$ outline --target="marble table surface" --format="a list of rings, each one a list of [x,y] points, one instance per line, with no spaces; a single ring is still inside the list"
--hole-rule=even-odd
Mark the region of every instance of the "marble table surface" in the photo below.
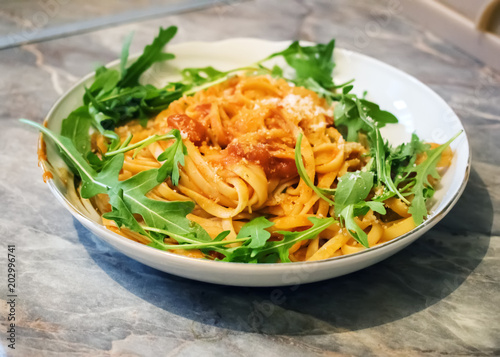
[[[221,4],[228,4],[238,0],[142,0],[118,1],[85,0],[84,6],[81,1],[59,0],[46,0],[34,2],[33,0],[2,0],[0,10],[0,49],[17,46],[23,44],[71,35],[99,28],[161,16]]]
[[[500,75],[417,25],[406,20],[398,0],[271,1],[257,0],[216,6],[207,9],[104,29],[97,31],[0,51],[0,198],[1,266],[0,355],[25,356],[184,356],[212,355],[249,356],[439,356],[500,356],[500,127]],[[90,71],[96,63],[105,63],[118,57],[123,38],[132,30],[136,32],[132,51],[138,51],[154,36],[160,25],[178,25],[180,30],[174,42],[194,40],[216,40],[233,37],[255,37],[273,40],[298,39],[322,42],[336,36],[338,46],[367,54],[408,72],[431,87],[449,103],[461,118],[469,135],[473,156],[471,177],[464,194],[450,214],[432,230],[405,250],[377,265],[347,276],[308,285],[281,288],[282,300],[271,302],[272,288],[236,288],[200,283],[159,272],[134,261],[115,251],[81,226],[54,198],[42,180],[36,157],[37,133],[17,122],[22,117],[41,122],[55,100],[79,78]],[[7,247],[15,243],[17,264],[16,350],[7,348]]]

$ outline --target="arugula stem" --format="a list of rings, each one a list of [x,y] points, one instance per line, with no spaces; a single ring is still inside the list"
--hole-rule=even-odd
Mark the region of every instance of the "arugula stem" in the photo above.
[[[367,236],[363,229],[354,221],[355,216],[354,211],[355,206],[356,205],[352,204],[347,206],[342,212],[344,219],[344,226],[350,235],[352,237],[365,248],[369,248],[369,244]]]
[[[243,242],[249,240],[251,237],[239,238],[233,240],[227,241],[205,242],[201,243],[193,239],[190,239],[185,236],[182,236],[166,230],[160,229],[153,227],[142,227],[144,230],[164,234],[170,237],[179,241],[188,241],[191,243],[185,244],[171,245],[161,242],[155,241],[167,249],[197,249],[209,247],[214,246],[222,246],[227,245],[233,243]]]
[[[313,239],[331,225],[337,221],[331,217],[329,218],[323,218],[322,224],[318,224],[315,228],[314,226],[302,232],[296,237],[291,240],[287,241],[283,240],[284,241],[279,241],[274,244],[270,247],[260,250],[263,252],[275,249],[284,246],[291,246],[305,237],[308,236],[308,239]],[[282,233],[283,235],[284,231],[278,231],[277,233]]]
[[[129,144],[133,137],[133,134],[129,133],[129,134],[125,140],[118,148],[119,149],[121,149],[125,147]]]
[[[333,87],[327,89],[336,89],[344,87],[354,82],[355,80],[356,79],[352,79],[350,80],[345,82],[341,84],[333,86]]]
[[[167,134],[160,136],[159,136],[155,134],[155,135],[150,136],[136,143],[124,147],[120,147],[119,149],[105,153],[104,156],[108,157],[123,153],[139,147],[145,143],[152,140],[153,137],[155,140],[151,142],[154,142],[164,140],[176,139],[175,138],[175,136],[171,134]]]
[[[231,74],[242,71],[249,70],[254,70],[265,69],[261,67],[258,67],[260,63],[260,61],[253,64],[253,65],[236,68],[225,72],[223,72],[223,77],[217,79],[213,81],[197,86],[187,90],[187,91],[183,92],[184,95],[191,95],[201,90],[203,90],[215,85],[223,82],[227,80],[230,74]]]
[[[303,135],[301,132],[298,137],[297,142],[295,148],[295,161],[299,175],[306,184],[309,187],[321,198],[327,202],[331,205],[334,205],[334,202],[330,199],[326,197],[323,193],[320,188],[316,187],[309,177],[304,166],[301,153],[301,144]]]
[[[98,101],[102,103],[108,101],[112,99],[115,99],[126,96],[137,91],[137,89],[135,88],[130,88],[126,90],[123,90],[117,94],[102,98],[99,98]]]
[[[318,186],[318,190],[322,192],[323,194],[328,195],[335,195],[337,189],[335,188],[319,188]]]
[[[214,81],[198,86],[192,88],[184,92],[185,95],[191,95],[197,92],[208,88],[214,85],[224,82],[227,78],[227,76],[222,77]]]
[[[77,167],[80,174],[82,176],[93,183],[106,189],[106,190],[110,187],[94,179],[93,174],[86,169],[82,164],[82,158],[78,158],[74,156],[72,152],[68,150],[64,150],[64,154],[69,158],[75,167]],[[61,150],[65,148],[64,144],[61,141],[58,136],[54,134],[51,130],[40,124],[26,119],[19,119],[20,122],[33,126],[39,130],[45,135],[51,139]]]

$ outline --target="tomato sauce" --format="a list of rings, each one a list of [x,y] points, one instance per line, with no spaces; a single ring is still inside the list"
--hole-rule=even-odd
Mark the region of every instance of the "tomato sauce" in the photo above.
[[[170,115],[167,119],[167,123],[170,128],[175,128],[179,130],[187,135],[189,140],[198,146],[203,142],[207,141],[207,131],[205,127],[200,123],[187,115],[183,114],[176,114]]]
[[[243,143],[236,141],[234,141],[229,144],[225,150],[229,159],[235,161],[239,161],[243,159],[262,167],[268,178],[277,178],[286,179],[294,177],[298,175],[297,169],[294,159],[290,158],[282,158],[274,156],[272,152],[276,152],[280,149],[272,144],[266,143]]]

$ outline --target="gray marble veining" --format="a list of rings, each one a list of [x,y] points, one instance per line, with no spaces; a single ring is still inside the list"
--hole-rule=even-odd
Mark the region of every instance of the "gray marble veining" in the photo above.
[[[500,140],[500,75],[401,16],[397,1],[267,1],[261,0],[229,5],[101,30],[90,33],[0,51],[0,229],[2,233],[0,266],[2,271],[0,320],[2,335],[0,353],[18,356],[187,356],[206,355],[275,356],[332,355],[377,356],[500,355]],[[176,43],[191,40],[216,40],[233,37],[256,37],[274,40],[295,39],[325,41],[336,36],[338,46],[367,54],[406,71],[431,87],[449,103],[461,118],[469,135],[473,159],[471,178],[463,196],[448,216],[431,231],[405,250],[385,261],[357,273],[323,282],[295,287],[279,288],[279,299],[274,299],[275,289],[235,288],[200,283],[158,272],[119,254],[85,229],[57,202],[41,179],[36,156],[36,133],[20,124],[16,119],[24,117],[41,122],[54,101],[79,78],[91,70],[96,63],[105,63],[118,57],[123,38],[133,29],[136,33],[132,51],[139,51],[156,33],[159,25],[179,25]],[[18,267],[17,343],[15,352],[6,348],[6,246],[16,243]]]

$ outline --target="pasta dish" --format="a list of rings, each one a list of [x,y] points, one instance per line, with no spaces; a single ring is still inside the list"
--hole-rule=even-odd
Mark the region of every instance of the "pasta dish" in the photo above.
[[[448,142],[442,145],[424,143],[414,134],[410,143],[392,147],[381,137],[379,128],[397,122],[396,118],[365,98],[352,93],[352,83],[334,84],[331,76],[333,43],[304,47],[295,42],[287,49],[248,67],[222,72],[210,67],[182,70],[182,81],[171,83],[160,89],[139,83],[139,77],[153,62],[145,64],[155,53],[169,59],[161,49],[176,32],[170,28],[161,33],[137,61],[127,68],[122,58],[121,73],[103,67],[97,70],[94,82],[86,91],[82,106],[65,119],[60,135],[40,126],[45,139],[55,143],[74,175],[73,188],[99,215],[106,228],[135,241],[161,249],[195,258],[252,263],[292,262],[321,260],[362,251],[389,241],[410,231],[425,220],[428,202],[442,173],[451,163],[452,153]],[[283,66],[266,66],[271,61],[281,57],[294,72],[292,78],[286,75]]]

